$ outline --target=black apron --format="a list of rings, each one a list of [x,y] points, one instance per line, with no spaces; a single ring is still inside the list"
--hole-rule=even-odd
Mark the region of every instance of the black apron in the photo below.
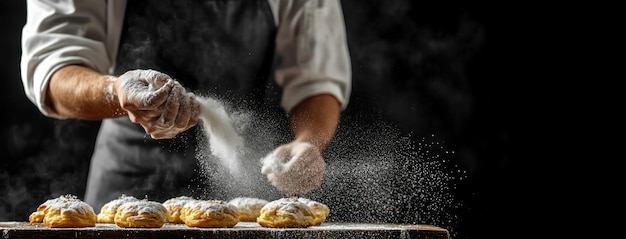
[[[228,107],[234,108],[259,109],[268,105],[264,100],[272,66],[276,31],[270,7],[267,0],[223,0],[147,1],[129,0],[127,6],[115,74],[120,75],[129,70],[138,69],[153,69],[169,75],[195,94],[226,100]],[[175,196],[190,195],[195,187],[208,187],[199,181],[196,143],[199,127],[194,127],[170,140],[153,140],[139,125],[132,123],[127,116],[103,121],[96,143],[88,179],[85,200],[98,211],[104,204],[124,194],[162,202]]]

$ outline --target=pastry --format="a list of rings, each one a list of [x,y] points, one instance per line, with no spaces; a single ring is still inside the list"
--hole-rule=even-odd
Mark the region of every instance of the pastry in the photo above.
[[[234,227],[239,221],[239,212],[237,207],[229,203],[219,200],[195,200],[185,204],[183,208],[180,211],[180,218],[188,227],[202,227],[225,228]]]
[[[127,202],[136,201],[140,200],[132,196],[121,195],[120,197],[109,202],[103,205],[98,215],[97,216],[97,222],[100,223],[114,224],[115,222],[114,220],[118,207]]]
[[[237,207],[239,212],[239,220],[247,222],[256,222],[256,218],[260,215],[260,211],[263,206],[269,202],[263,199],[248,197],[238,197],[229,201],[229,203]]]
[[[68,195],[63,195],[65,196],[57,197],[59,198],[50,199],[43,203],[39,205],[36,211],[32,213],[29,217],[29,221],[32,223],[43,223],[44,218],[46,213],[50,206],[59,202],[65,200],[66,197],[72,197]]]
[[[299,201],[305,203],[313,212],[315,216],[312,226],[317,226],[323,223],[330,212],[330,210],[328,206],[322,203],[312,200],[305,198],[299,197],[301,198],[298,198]]]
[[[161,203],[144,199],[142,200],[127,202],[118,207],[114,220],[115,224],[120,227],[129,228],[161,228],[165,223],[168,216],[168,211]]]
[[[299,228],[311,226],[315,224],[315,215],[312,209],[304,203],[294,197],[289,198],[283,198],[267,203],[261,210],[260,215],[257,219],[258,224],[264,227],[279,228],[294,227]]]
[[[168,211],[168,213],[167,222],[172,223],[181,224],[185,223],[180,219],[180,211],[186,203],[195,200],[191,197],[187,196],[179,196],[181,197],[177,197],[166,200],[163,204]]]
[[[36,212],[32,213],[29,217],[29,222],[43,222],[47,227],[56,228],[79,227],[94,227],[97,221],[97,217],[92,207],[88,204],[82,201],[75,196],[67,194],[69,195],[63,195],[58,198],[48,200],[39,206],[38,207]]]
[[[31,213],[29,217],[29,222],[34,223],[42,223],[45,215],[43,212],[36,211],[32,213]]]
[[[29,222],[34,223],[43,223],[43,220],[45,216],[45,214],[50,204],[51,205],[52,204],[54,200],[59,200],[58,198],[56,199],[50,199],[43,203],[38,206],[36,211],[30,214],[29,218]]]

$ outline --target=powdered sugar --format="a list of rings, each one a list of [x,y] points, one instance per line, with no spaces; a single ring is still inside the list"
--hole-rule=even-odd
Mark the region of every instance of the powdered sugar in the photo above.
[[[268,203],[268,201],[263,199],[258,198],[246,197],[237,197],[230,200],[229,203],[241,208],[257,207],[260,208],[264,206],[264,205]]]
[[[216,212],[221,214],[224,213],[234,216],[238,216],[238,210],[236,206],[227,202],[219,200],[194,200],[187,203],[184,207],[193,210],[197,211],[201,211],[208,215],[213,212]]]
[[[172,198],[167,200],[164,202],[163,203],[164,206],[170,210],[170,208],[177,208],[179,209],[183,207],[186,203],[191,202],[196,199],[192,198],[194,197],[184,196],[180,196],[178,197]]]
[[[310,207],[305,203],[301,201],[294,197],[288,198],[283,198],[275,200],[270,202],[265,205],[263,210],[275,209],[277,214],[289,217],[296,221],[301,222],[307,222],[312,221],[314,217],[314,213]]]
[[[104,205],[103,205],[102,209],[108,209],[112,211],[116,211],[118,207],[127,202],[136,201],[140,200],[132,196],[128,196],[124,194],[123,193],[120,197],[109,202]]]
[[[72,195],[63,195],[56,199],[47,200],[44,204],[47,207],[45,212],[51,209],[56,209],[61,210],[61,214],[70,212],[72,213],[76,213],[80,215],[91,214],[95,214],[93,209],[91,206],[77,198],[76,196]]]
[[[145,199],[141,200],[127,202],[122,204],[117,210],[117,214],[121,216],[126,215],[153,215],[162,217],[163,222],[167,218],[168,212],[167,210],[161,203],[153,201],[149,201]]]

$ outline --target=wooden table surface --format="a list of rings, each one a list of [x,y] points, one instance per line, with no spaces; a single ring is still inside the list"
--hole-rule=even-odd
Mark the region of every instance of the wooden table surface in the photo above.
[[[17,222],[0,222],[1,238],[7,239],[30,238],[155,238],[185,238],[189,239],[212,238],[218,239],[227,238],[253,238],[257,239],[284,238],[339,238],[343,239],[352,238],[356,239],[375,238],[391,238],[406,239],[410,238],[429,239],[449,239],[449,232],[445,229],[427,224],[386,224],[364,223],[336,223],[326,222],[321,225],[307,228],[264,228],[253,222],[240,222],[233,228],[194,228],[188,227],[183,224],[166,224],[161,228],[120,228],[113,224],[98,224],[94,227],[80,228],[49,228],[41,223]]]

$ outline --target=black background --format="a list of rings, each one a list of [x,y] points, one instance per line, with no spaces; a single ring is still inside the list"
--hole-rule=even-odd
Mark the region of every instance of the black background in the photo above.
[[[352,61],[354,85],[351,104],[345,113],[346,117],[367,113],[372,116],[370,120],[381,120],[389,122],[416,141],[428,135],[435,135],[456,151],[453,163],[467,174],[465,180],[461,181],[455,195],[464,205],[455,213],[462,221],[452,228],[455,238],[485,238],[506,233],[521,210],[514,195],[519,188],[515,180],[520,170],[520,152],[515,150],[521,130],[516,123],[521,120],[518,115],[520,82],[515,72],[502,73],[508,58],[503,58],[503,51],[513,54],[521,50],[505,43],[507,25],[503,23],[506,18],[496,18],[485,6],[444,2],[436,3],[423,3],[407,0],[391,1],[351,0],[343,2]],[[0,127],[0,221],[23,221],[43,201],[62,192],[75,194],[82,198],[93,143],[99,123],[74,120],[59,121],[43,117],[24,95],[19,71],[21,28],[25,21],[25,3],[21,1],[1,1],[0,9],[3,28],[0,43],[2,75],[2,123]],[[506,9],[500,9],[500,15],[506,15]]]

